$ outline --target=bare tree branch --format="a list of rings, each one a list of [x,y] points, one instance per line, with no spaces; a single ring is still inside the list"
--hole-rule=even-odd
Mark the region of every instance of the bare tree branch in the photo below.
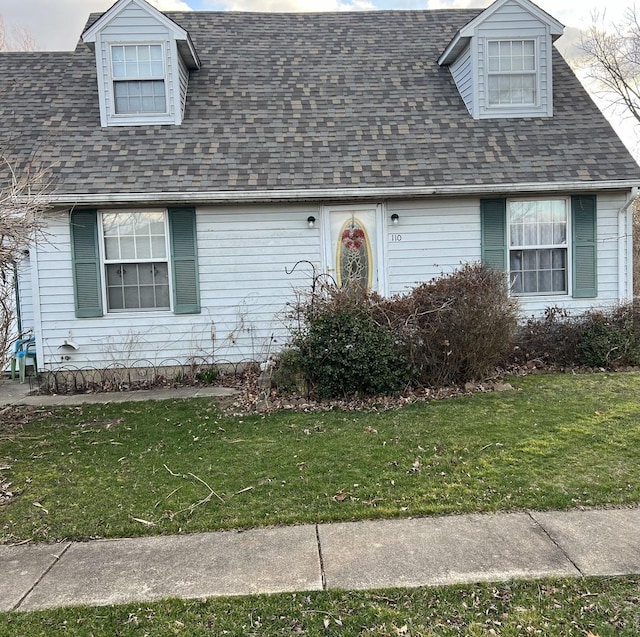
[[[0,52],[11,51],[32,51],[36,49],[35,41],[30,31],[25,26],[15,27],[9,32],[6,27],[2,16],[0,13]]]
[[[586,55],[587,75],[611,105],[623,106],[636,121],[640,123],[640,17],[638,9],[634,6],[627,9],[620,23],[612,25],[605,23],[605,12],[593,15],[593,22],[582,39],[581,48]]]
[[[17,265],[25,253],[35,241],[43,236],[44,226],[43,212],[49,207],[45,197],[50,194],[51,184],[48,172],[42,169],[29,167],[17,169],[14,161],[0,151],[0,370],[4,369],[8,360],[13,342],[18,335],[15,320],[15,281]]]

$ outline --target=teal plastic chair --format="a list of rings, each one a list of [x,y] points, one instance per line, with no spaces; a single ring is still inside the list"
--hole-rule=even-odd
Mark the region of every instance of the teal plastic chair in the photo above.
[[[36,380],[38,376],[36,348],[36,341],[35,336],[30,336],[32,337],[19,339],[14,343],[14,351],[11,360],[11,379],[15,379],[16,371],[16,366],[18,371],[20,382],[25,383],[26,369],[29,358],[31,360]]]

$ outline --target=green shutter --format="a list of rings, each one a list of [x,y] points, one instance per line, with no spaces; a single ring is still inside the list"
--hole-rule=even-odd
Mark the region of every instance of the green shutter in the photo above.
[[[507,267],[506,257],[507,253],[506,238],[506,199],[484,199],[480,201],[481,217],[481,247],[482,263],[494,268],[506,271]]]
[[[169,213],[170,237],[173,279],[174,312],[178,314],[200,313],[199,290],[195,208],[170,208]]]
[[[591,298],[597,296],[597,246],[596,242],[597,228],[597,212],[596,197],[592,195],[580,195],[572,197],[572,231],[573,297],[580,298]]]
[[[73,211],[70,217],[72,263],[76,317],[83,318],[102,316],[102,295],[97,222],[97,211],[93,210]]]

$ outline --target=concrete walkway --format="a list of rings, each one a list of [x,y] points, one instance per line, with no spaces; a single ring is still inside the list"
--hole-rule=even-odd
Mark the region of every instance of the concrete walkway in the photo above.
[[[0,546],[0,610],[30,610],[82,604],[103,605],[139,602],[175,596],[184,598],[333,589],[364,589],[399,586],[406,587],[555,576],[618,575],[640,573],[640,508],[626,509],[474,515],[313,525],[196,534],[37,545]]]
[[[45,407],[66,406],[102,403],[139,402],[147,400],[160,400],[232,396],[238,392],[232,388],[214,386],[187,386],[175,388],[160,388],[146,390],[82,394],[46,395],[31,395],[35,388],[26,383],[22,384],[16,380],[2,379],[0,383],[0,409],[9,406],[32,406]]]
[[[51,544],[0,545],[0,611],[38,609],[82,604],[103,605],[152,600],[172,596],[186,598],[331,589],[365,589],[381,587],[434,585],[555,576],[617,575],[640,573],[640,508],[623,509],[457,516],[281,527],[253,530]],[[30,396],[28,385],[7,381],[0,384],[0,413],[6,405],[52,406],[233,395],[234,390],[217,387],[191,387],[116,393],[55,396]]]

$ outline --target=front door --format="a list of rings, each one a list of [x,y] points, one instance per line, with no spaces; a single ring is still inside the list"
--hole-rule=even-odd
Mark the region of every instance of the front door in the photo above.
[[[369,290],[382,292],[382,258],[380,225],[381,217],[381,210],[379,205],[358,205],[354,206],[329,206],[325,208],[325,254],[328,272],[339,287],[356,286]]]

